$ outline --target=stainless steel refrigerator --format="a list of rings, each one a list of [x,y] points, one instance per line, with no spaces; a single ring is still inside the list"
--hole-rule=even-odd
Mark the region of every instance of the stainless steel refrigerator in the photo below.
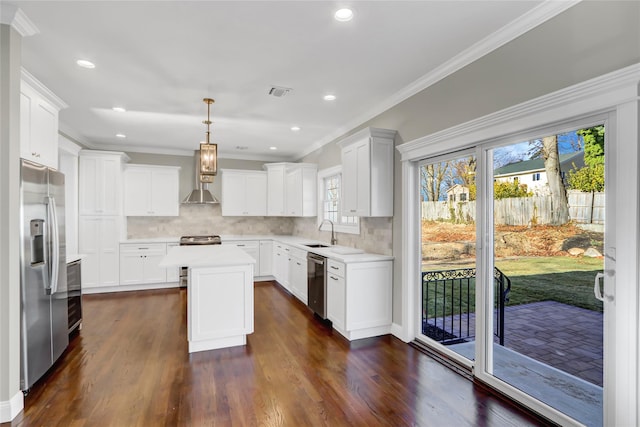
[[[20,190],[21,234],[21,390],[28,390],[37,380],[43,376],[64,351],[68,345],[68,321],[65,228],[64,223],[64,175],[52,169],[21,159],[21,186]]]

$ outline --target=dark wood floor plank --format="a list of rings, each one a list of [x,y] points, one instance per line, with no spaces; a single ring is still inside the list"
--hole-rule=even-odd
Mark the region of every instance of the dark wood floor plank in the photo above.
[[[544,425],[542,421],[503,401],[410,346],[390,336],[348,342],[310,313],[309,309],[273,282],[262,282],[255,285],[255,333],[249,336],[247,346],[188,354],[186,335],[186,290],[175,289],[85,296],[83,329],[72,341],[68,350],[45,378],[36,384],[25,400],[25,411],[8,425],[19,427],[46,426],[251,426],[522,426]]]

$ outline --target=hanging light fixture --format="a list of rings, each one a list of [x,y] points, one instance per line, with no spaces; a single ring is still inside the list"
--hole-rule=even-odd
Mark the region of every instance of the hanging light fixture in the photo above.
[[[214,100],[210,98],[204,98],[203,100],[207,105],[207,120],[202,122],[207,125],[206,140],[204,143],[200,143],[200,180],[204,183],[212,183],[215,175],[217,174],[217,144],[210,144],[210,127],[211,123],[210,116],[210,108]]]

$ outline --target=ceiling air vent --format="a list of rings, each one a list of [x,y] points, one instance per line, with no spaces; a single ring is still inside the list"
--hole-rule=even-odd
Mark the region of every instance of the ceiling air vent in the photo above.
[[[290,93],[293,90],[290,88],[276,86],[272,86],[269,91],[268,94],[275,97],[283,97]]]

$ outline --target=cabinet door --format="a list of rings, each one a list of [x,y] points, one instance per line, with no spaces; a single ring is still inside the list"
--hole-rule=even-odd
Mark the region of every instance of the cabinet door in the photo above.
[[[345,216],[352,216],[356,214],[358,206],[357,167],[357,151],[355,146],[350,146],[342,150],[342,198],[341,202],[342,206],[342,214]]]
[[[121,163],[119,157],[111,156],[106,157],[90,156],[80,156],[79,163],[79,204],[80,214],[89,215],[116,215],[120,214],[121,201]]]
[[[267,213],[266,209],[267,205],[267,185],[266,176],[263,172],[258,174],[249,174],[246,176],[245,187],[246,200],[245,201],[247,214],[253,216],[265,216]]]
[[[222,182],[222,216],[244,216],[248,214],[245,208],[245,201],[246,197],[245,190],[245,184],[246,180],[244,175],[238,174],[223,173]]]
[[[303,202],[302,191],[302,169],[296,169],[286,173],[286,216],[302,216],[302,206]]]
[[[22,82],[20,93],[20,147],[21,157],[56,169],[58,168],[58,109],[46,100],[34,89]]]
[[[157,265],[162,261],[166,254],[164,251],[150,251],[144,255],[144,283],[165,283],[167,279],[166,269]]]
[[[98,191],[101,191],[102,199],[99,205],[100,208],[99,213],[105,215],[116,215],[121,214],[121,176],[122,172],[120,158],[108,158],[100,159],[99,166],[99,184]]]
[[[124,173],[124,212],[126,216],[145,216],[150,214],[152,209],[151,205],[152,193],[151,195],[152,182],[151,171],[137,168],[127,168]]]
[[[260,268],[257,276],[269,276],[273,274],[273,267],[272,269],[273,261],[273,241],[260,241],[260,247],[259,245],[260,255]]]
[[[179,170],[159,170],[152,170],[151,177],[151,215],[160,216],[179,216]]]
[[[82,260],[81,267],[83,283],[82,284],[83,288],[90,288],[99,286],[100,240],[100,229],[99,218],[92,218],[80,217],[78,225],[79,237],[79,242],[78,251],[86,257]]]
[[[285,166],[274,166],[267,169],[267,182],[268,186],[267,191],[267,216],[285,216]]]
[[[99,185],[99,181],[98,158],[92,157],[79,157],[79,211],[80,215],[92,215],[97,213],[98,201],[101,195],[98,193]]]
[[[115,286],[119,284],[119,221],[117,217],[102,217],[100,221],[100,286]]]
[[[294,295],[304,303],[307,304],[308,299],[307,284],[307,261],[297,257],[290,257],[290,279],[291,285]]]
[[[138,252],[122,252],[120,255],[120,283],[123,285],[139,284],[144,282],[144,257]]]
[[[357,159],[356,164],[356,187],[357,203],[356,214],[359,216],[369,216],[370,212],[371,189],[370,166],[370,158],[369,151],[370,145],[368,141],[365,141],[355,145]]]
[[[346,308],[346,296],[345,279],[332,273],[327,273],[327,318],[332,321],[333,325],[338,329],[343,331],[345,330]]]

